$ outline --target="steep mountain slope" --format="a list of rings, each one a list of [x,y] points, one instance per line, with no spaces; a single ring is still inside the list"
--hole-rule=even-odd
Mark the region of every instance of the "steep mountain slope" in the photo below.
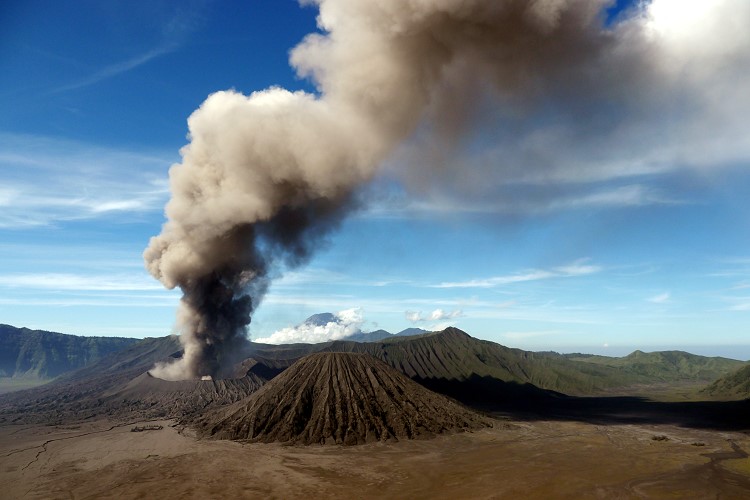
[[[747,364],[741,368],[720,378],[705,388],[703,392],[714,397],[727,398],[750,398],[750,364]]]
[[[182,417],[197,414],[208,408],[226,405],[239,401],[256,391],[268,381],[253,374],[234,379],[167,381],[153,377],[150,373],[145,372],[123,386],[104,392],[101,398],[101,405],[113,408],[127,409],[127,412],[120,411],[121,415],[125,413],[135,413],[142,414],[152,409],[158,409],[163,416]]]
[[[592,355],[574,354],[565,355],[569,359],[594,364],[619,368],[628,373],[638,377],[644,377],[651,381],[656,382],[691,381],[708,383],[739,368],[745,364],[741,361],[720,357],[708,357],[696,355],[681,351],[663,351],[647,353],[637,350],[627,356],[619,358]]]
[[[550,392],[581,396],[605,393],[613,389],[667,382],[685,382],[698,383],[706,378],[726,372],[742,362],[720,358],[709,358],[683,353],[660,353],[656,355],[633,354],[625,358],[610,358],[581,355],[562,355],[554,353],[536,353],[508,348],[492,342],[475,339],[454,327],[443,331],[408,337],[394,336],[377,342],[365,343],[342,340],[318,344],[301,344],[285,347],[283,356],[274,355],[274,346],[264,346],[262,356],[253,355],[258,363],[253,369],[260,375],[271,377],[281,372],[295,361],[293,354],[316,352],[354,352],[367,353],[383,361],[429,388],[468,403],[493,404],[512,399],[556,396]]]
[[[569,394],[588,394],[611,387],[626,385],[632,382],[632,378],[614,368],[570,361],[560,356],[534,353],[505,347],[495,343],[476,339],[455,328],[449,328],[443,331],[412,337],[400,337],[388,339],[379,343],[358,343],[338,341],[323,347],[322,351],[364,352],[382,360],[411,378],[437,391],[446,393],[464,401],[470,401],[475,398],[486,399],[489,391],[501,398],[508,395],[543,395],[543,389]]]
[[[307,444],[318,443],[358,444],[375,441],[422,437],[451,431],[471,429],[490,425],[488,420],[437,394],[431,392],[382,362],[366,354],[340,353],[317,353],[304,357],[283,373],[245,400],[228,408],[199,419],[198,426],[202,434],[227,439],[292,442]]]
[[[84,337],[15,327],[2,324],[0,328],[0,377],[32,378],[47,379],[56,377],[63,373],[88,366],[109,354],[134,345],[140,339],[108,337]]]
[[[156,338],[147,338],[121,351],[114,353],[91,365],[74,372],[64,374],[50,386],[66,385],[96,378],[103,379],[129,380],[152,368],[156,362],[180,357],[182,348],[177,337],[168,336]]]
[[[103,415],[122,420],[142,418],[184,417],[206,409],[229,404],[240,400],[257,390],[269,379],[279,373],[281,369],[268,373],[267,365],[261,365],[259,370],[252,370],[258,362],[250,358],[235,366],[235,377],[221,380],[195,380],[172,382],[154,378],[148,372],[156,362],[167,361],[181,356],[181,346],[176,336],[145,339],[80,370],[63,374],[50,384],[34,389],[0,396],[0,422],[55,423],[82,419]],[[300,356],[300,346],[285,346],[251,345],[248,341],[246,353],[252,353],[254,348],[270,357],[264,361],[273,366],[273,355],[284,357],[288,355]],[[284,369],[289,363],[281,361]]]
[[[111,354],[88,366],[72,372],[65,373],[50,383],[34,389],[7,394],[0,396],[0,422],[39,422],[52,423],[75,419],[81,419],[96,415],[106,414],[113,409],[102,406],[101,399],[106,392],[128,382],[153,367],[155,362],[166,360],[179,354],[180,346],[176,337],[146,338],[129,347]]]
[[[473,338],[458,329],[450,328],[443,331],[412,336],[393,336],[377,342],[336,341],[319,344],[270,345],[249,342],[244,349],[244,360],[232,367],[231,378],[245,381],[197,385],[193,388],[181,388],[162,381],[150,380],[144,375],[157,362],[180,356],[181,346],[175,337],[146,339],[78,370],[60,375],[55,381],[42,387],[0,396],[0,421],[27,421],[32,413],[37,421],[54,422],[106,413],[120,416],[127,408],[144,416],[181,415],[201,406],[214,406],[235,401],[257,389],[261,383],[277,377],[301,358],[314,352],[349,352],[369,354],[430,389],[471,405],[496,407],[536,401],[542,403],[563,394],[576,396],[599,395],[637,385],[643,386],[657,382],[695,382],[698,377],[708,377],[740,362],[718,358],[706,358],[683,353],[633,354],[624,358],[607,358],[592,356],[528,352]],[[738,388],[729,392],[743,394],[741,372],[723,383]],[[197,391],[197,398],[183,396],[190,391]]]

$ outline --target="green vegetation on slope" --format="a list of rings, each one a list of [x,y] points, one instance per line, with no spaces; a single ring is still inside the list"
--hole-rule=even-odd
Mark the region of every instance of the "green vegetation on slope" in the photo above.
[[[621,359],[581,354],[565,355],[550,352],[538,353],[509,348],[493,342],[476,339],[456,328],[449,328],[443,331],[411,336],[394,336],[375,342],[365,343],[342,340],[318,344],[300,344],[281,346],[254,344],[254,351],[251,355],[261,363],[252,369],[268,368],[268,375],[281,372],[298,358],[312,352],[358,352],[370,354],[432,389],[461,398],[462,392],[472,390],[478,399],[483,394],[495,393],[523,397],[538,395],[544,390],[579,396],[601,394],[639,386],[643,389],[666,384],[701,386],[742,365],[742,362],[723,358],[711,358],[675,351],[648,354],[638,351]]]
[[[327,344],[322,350],[334,352],[339,351],[364,352],[383,360],[415,380],[424,381],[437,381],[493,380],[520,385],[531,384],[539,388],[574,395],[592,394],[612,387],[619,387],[640,381],[629,374],[612,367],[574,361],[561,356],[512,349],[489,341],[478,340],[455,328],[449,328],[443,331],[411,337],[399,337],[373,343],[359,343],[338,341]]]
[[[637,350],[627,356],[619,358],[579,354],[569,354],[564,356],[571,360],[601,366],[617,368],[637,379],[643,379],[649,383],[670,382],[688,382],[708,383],[743,366],[745,362],[721,357],[708,357],[696,355],[681,351],[664,351],[647,353]]]
[[[84,337],[15,327],[7,325],[0,325],[0,377],[34,379],[51,379],[63,373],[90,365],[109,354],[120,350],[137,343],[139,339],[107,337]]]
[[[735,397],[746,398],[750,398],[750,364],[746,364],[745,366],[715,381],[703,390],[704,392],[713,396],[720,397],[737,398]]]

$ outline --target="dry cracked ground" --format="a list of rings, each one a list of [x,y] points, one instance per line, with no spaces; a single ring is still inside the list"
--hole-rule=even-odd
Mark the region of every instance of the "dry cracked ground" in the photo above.
[[[359,446],[303,446],[199,440],[170,421],[117,423],[100,421],[64,426],[0,426],[0,490],[2,498],[200,498],[223,497],[246,498],[564,498],[749,498],[750,490],[750,434],[693,429],[658,424],[601,426],[583,422],[549,421],[501,421],[493,428],[420,440],[368,444]],[[132,433],[133,426],[162,425],[161,429]]]

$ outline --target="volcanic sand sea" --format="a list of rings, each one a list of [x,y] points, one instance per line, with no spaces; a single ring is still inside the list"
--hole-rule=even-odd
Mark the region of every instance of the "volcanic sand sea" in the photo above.
[[[116,424],[102,421],[66,426],[5,426],[0,428],[0,496],[7,498],[199,498],[221,497],[250,498],[577,498],[739,498],[750,498],[750,460],[735,450],[750,450],[749,434],[690,429],[667,425],[595,425],[591,423],[550,421],[499,422],[495,428],[422,440],[352,446],[287,446],[280,444],[243,444],[229,441],[197,440],[187,431],[182,432],[169,421]],[[163,424],[162,430],[131,432],[132,426]],[[656,435],[666,435],[668,440],[653,440]]]

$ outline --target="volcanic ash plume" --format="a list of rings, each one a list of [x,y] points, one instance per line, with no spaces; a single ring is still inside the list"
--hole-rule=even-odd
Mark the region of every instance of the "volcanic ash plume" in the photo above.
[[[310,34],[292,51],[291,62],[301,77],[309,78],[319,89],[316,94],[272,88],[245,96],[229,90],[213,94],[188,118],[190,144],[181,150],[183,161],[170,169],[171,199],[166,207],[167,220],[160,235],[153,238],[144,253],[147,269],[168,288],[180,287],[184,293],[178,318],[185,355],[179,362],[156,369],[155,375],[173,379],[220,375],[221,362],[244,339],[251,312],[261,299],[274,270],[302,263],[316,245],[350,209],[354,191],[372,177],[377,166],[416,129],[429,107],[430,118],[444,130],[460,129],[476,104],[472,92],[489,89],[498,96],[532,93],[598,59],[612,38],[602,27],[602,8],[610,3],[604,0],[318,0],[320,11],[318,22],[325,34]]]

